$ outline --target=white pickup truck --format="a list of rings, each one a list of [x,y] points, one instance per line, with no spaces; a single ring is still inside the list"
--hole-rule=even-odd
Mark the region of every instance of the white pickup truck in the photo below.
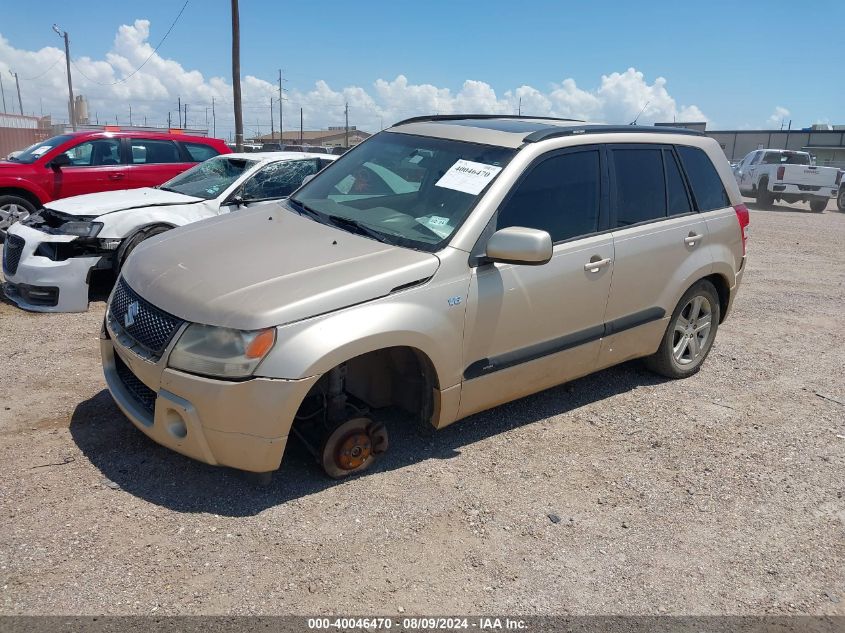
[[[812,212],[823,212],[830,199],[837,197],[839,186],[839,171],[835,168],[814,166],[812,156],[808,152],[774,149],[762,149],[750,152],[733,170],[742,195],[756,197],[758,205],[769,208],[777,199],[789,203],[802,201],[809,202]]]

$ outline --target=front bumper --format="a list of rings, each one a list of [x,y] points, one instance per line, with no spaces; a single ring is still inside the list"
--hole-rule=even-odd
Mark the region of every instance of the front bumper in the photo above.
[[[36,248],[43,242],[68,242],[74,240],[75,236],[53,236],[23,225],[15,224],[9,232],[25,240],[16,270],[12,272],[4,269],[4,276],[7,283],[4,287],[4,294],[20,307],[31,311],[48,312],[83,312],[88,309],[89,287],[89,271],[99,263],[101,256],[75,257],[60,261],[55,261],[45,257],[35,255]]]
[[[318,377],[293,380],[257,378],[236,382],[200,377],[165,367],[169,349],[161,359],[154,363],[142,358],[126,348],[109,333],[101,336],[100,346],[103,368],[108,387],[117,405],[136,427],[157,443],[196,460],[213,465],[221,465],[254,472],[269,472],[279,468],[290,428],[299,405]]]

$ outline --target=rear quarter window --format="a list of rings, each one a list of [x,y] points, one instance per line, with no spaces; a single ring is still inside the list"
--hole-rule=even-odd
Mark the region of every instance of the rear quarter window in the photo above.
[[[687,146],[676,146],[692,189],[693,196],[697,204],[699,211],[704,212],[731,206],[730,200],[719,175],[707,154],[699,148]]]
[[[202,162],[220,154],[217,150],[210,146],[199,143],[190,143],[186,142],[182,144],[192,160],[196,162]]]

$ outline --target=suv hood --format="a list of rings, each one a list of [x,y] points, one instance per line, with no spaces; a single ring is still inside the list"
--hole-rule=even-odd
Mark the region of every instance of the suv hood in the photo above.
[[[69,215],[84,216],[100,216],[123,210],[153,206],[171,205],[200,202],[204,199],[153,188],[131,189],[87,194],[51,201],[44,206]]]
[[[127,283],[141,296],[154,305],[187,321],[246,330],[275,326],[322,314],[388,295],[396,288],[428,279],[438,268],[440,261],[435,255],[385,244],[375,240],[352,234],[299,215],[277,203],[251,209],[246,209],[167,232],[140,245],[133,253],[122,273]]]

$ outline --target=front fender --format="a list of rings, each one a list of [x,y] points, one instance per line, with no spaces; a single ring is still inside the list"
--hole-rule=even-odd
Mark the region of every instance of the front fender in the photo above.
[[[377,300],[278,328],[278,342],[272,353],[263,361],[256,373],[261,376],[292,379],[319,375],[350,359],[366,353],[390,347],[403,346],[414,348],[429,358],[436,373],[439,389],[444,390],[460,383],[463,324],[465,312],[463,301],[450,308],[445,297],[466,296],[468,279],[441,285],[427,286]]]
[[[103,222],[104,226],[98,237],[123,239],[146,227],[153,225],[168,225],[176,227],[218,215],[217,209],[207,203],[195,203],[197,204],[157,206],[130,209],[110,213],[99,217],[98,221]]]
[[[22,177],[4,176],[0,178],[0,189],[18,189],[24,191],[37,198],[41,206],[52,198],[47,191],[31,180]]]

